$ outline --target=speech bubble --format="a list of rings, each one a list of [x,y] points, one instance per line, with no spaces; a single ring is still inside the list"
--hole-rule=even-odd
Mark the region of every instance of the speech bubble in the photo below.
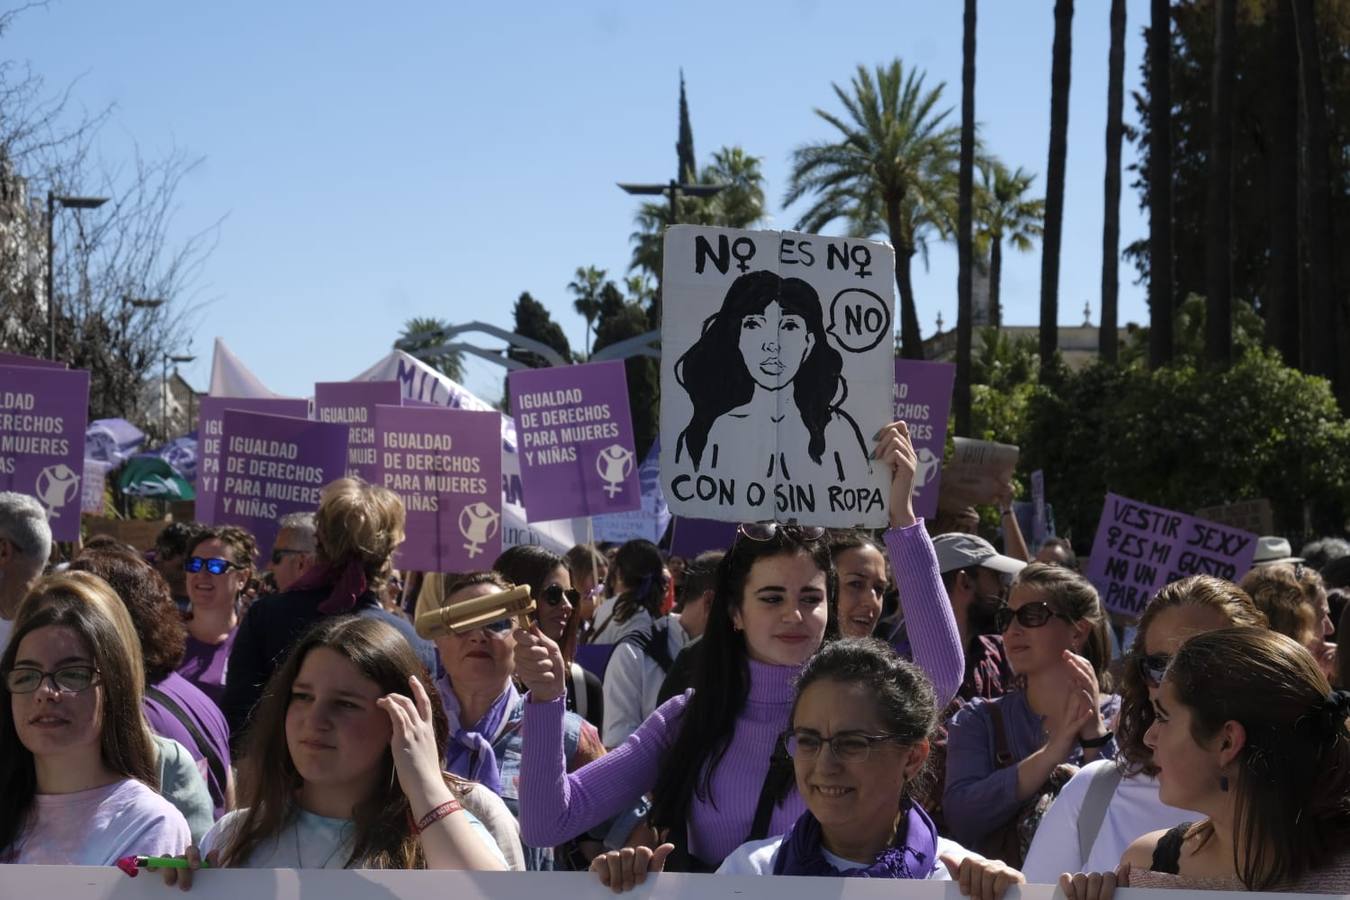
[[[842,347],[852,352],[865,352],[877,346],[881,340],[891,333],[891,307],[875,293],[861,288],[849,288],[838,293],[830,304],[830,323],[826,331],[831,334]]]

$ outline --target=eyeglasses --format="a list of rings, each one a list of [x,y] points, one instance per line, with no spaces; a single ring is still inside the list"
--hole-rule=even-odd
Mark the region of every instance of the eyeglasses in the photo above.
[[[1014,610],[1006,606],[999,608],[995,613],[995,625],[998,633],[1006,632],[1015,620],[1025,628],[1038,628],[1044,626],[1053,618],[1059,618],[1072,623],[1072,618],[1055,611],[1044,601],[1033,601]]]
[[[271,563],[278,566],[287,555],[305,555],[307,551],[292,549],[276,548],[271,551]]]
[[[569,604],[575,608],[580,605],[580,593],[573,589],[564,589],[561,585],[553,584],[544,589],[541,594],[540,599],[551,607],[557,607],[565,597]]]
[[[6,675],[6,685],[11,694],[29,694],[37,691],[45,680],[50,679],[54,690],[60,693],[75,694],[82,692],[94,684],[98,669],[90,666],[68,666],[49,672],[30,667],[22,667],[11,669]]]
[[[897,736],[888,734],[870,734],[854,731],[842,732],[827,738],[807,728],[787,732],[785,739],[786,748],[789,755],[796,759],[813,759],[818,756],[824,746],[828,745],[835,759],[843,763],[862,762],[867,759],[874,745],[889,742],[898,742]]]
[[[780,531],[786,536],[804,541],[813,541],[821,539],[826,533],[826,528],[815,526],[805,526],[785,525],[774,522],[764,522],[760,523],[743,523],[738,526],[738,535],[757,542],[767,542],[773,540]]]
[[[204,567],[211,575],[221,575],[233,569],[241,569],[242,567],[232,561],[222,558],[214,558],[206,559],[193,555],[184,562],[184,570],[190,573],[199,573]]]
[[[1150,685],[1156,688],[1160,686],[1171,659],[1170,654],[1160,653],[1136,656],[1136,661],[1141,677]]]

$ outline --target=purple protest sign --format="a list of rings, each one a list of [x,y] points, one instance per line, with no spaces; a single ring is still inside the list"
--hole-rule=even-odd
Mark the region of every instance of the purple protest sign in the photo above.
[[[88,371],[20,366],[0,366],[0,490],[29,494],[45,507],[54,538],[67,542],[80,539],[81,482],[84,468],[84,436],[87,423],[90,377]]]
[[[736,538],[738,524],[713,520],[676,516],[673,525],[671,540],[671,554],[689,559],[707,550],[727,550]]]
[[[918,459],[913,492],[914,515],[932,519],[937,513],[946,432],[955,376],[955,365],[948,363],[896,358],[895,363],[895,381],[894,396],[895,418],[906,422]]]
[[[220,452],[224,413],[227,409],[292,417],[304,419],[308,417],[308,401],[303,399],[277,398],[230,398],[206,397],[200,399],[198,422],[198,464],[197,468],[195,514],[198,521],[204,524],[215,524],[215,498],[219,487],[220,465]]]
[[[220,484],[214,498],[214,521],[218,524],[233,524],[249,529],[257,540],[260,558],[269,555],[282,515],[317,509],[322,486],[343,476],[346,467],[347,425],[317,422],[305,419],[227,409],[223,415],[223,433],[219,455],[221,471]]]
[[[1086,575],[1096,585],[1109,611],[1137,617],[1151,598],[1168,583],[1190,575],[1205,574],[1236,582],[1250,569],[1258,537],[1241,530],[1108,493],[1097,531]]]
[[[4,352],[0,352],[0,365],[7,366],[15,366],[62,369],[68,368],[67,363]]]
[[[376,481],[401,496],[407,512],[406,539],[395,560],[400,568],[437,572],[459,572],[489,568],[501,551],[502,478],[501,473],[501,417],[499,413],[423,407],[378,406],[375,415],[379,463]]]
[[[515,422],[527,516],[531,522],[628,511],[642,508],[624,364],[622,359],[591,364],[514,371],[507,377]]]
[[[374,407],[382,405],[400,405],[402,389],[398,381],[378,382],[341,382],[319,383],[315,384],[315,418],[319,421],[349,424],[349,439],[347,461],[347,473],[374,483],[378,471]]]

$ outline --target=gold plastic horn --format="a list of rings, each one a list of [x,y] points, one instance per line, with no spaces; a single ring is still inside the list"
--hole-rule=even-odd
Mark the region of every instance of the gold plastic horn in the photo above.
[[[528,614],[535,610],[537,604],[531,599],[529,585],[520,585],[507,590],[453,604],[420,611],[415,618],[415,631],[424,639],[431,640],[452,633],[460,635],[505,618],[515,617],[519,626],[527,629],[530,623]]]

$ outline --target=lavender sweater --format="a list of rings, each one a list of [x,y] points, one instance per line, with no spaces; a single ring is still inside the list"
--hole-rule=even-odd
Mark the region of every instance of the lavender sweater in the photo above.
[[[568,775],[563,754],[564,701],[525,704],[519,816],[523,842],[537,847],[563,843],[629,808],[654,787],[661,765],[675,764],[666,757],[677,736],[688,699],[688,694],[674,697],[657,709],[628,739],[605,756]],[[718,805],[693,797],[688,830],[690,853],[709,863],[718,864],[747,838],[775,742],[788,726],[798,668],[767,665],[750,660],[750,691],[727,750],[711,779],[711,795]],[[940,710],[955,696],[965,670],[956,624],[940,578],[932,545],[921,521],[912,526],[888,531],[884,536],[896,577],[914,659],[933,681]],[[771,817],[769,835],[784,834],[807,809],[795,786]]]

